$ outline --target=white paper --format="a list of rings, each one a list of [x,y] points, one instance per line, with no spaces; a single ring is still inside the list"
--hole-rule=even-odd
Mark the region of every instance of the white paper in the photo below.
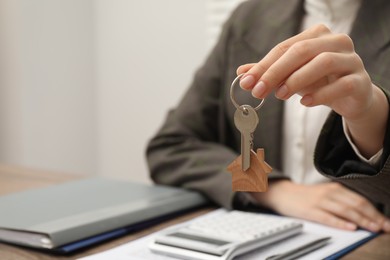
[[[299,258],[308,260],[325,258],[373,234],[365,230],[351,231],[346,231],[333,228],[308,221],[303,220],[299,220],[304,226],[302,234],[293,237],[253,251],[235,258],[239,260],[253,260],[264,259],[272,255],[282,253],[319,238],[320,237],[332,237],[328,244],[318,249]],[[153,253],[148,249],[148,245],[152,242],[154,238],[158,233],[158,232],[104,252],[78,259],[81,260],[104,260],[108,259],[123,260],[172,260],[177,258],[164,256]],[[184,223],[173,226],[176,227],[187,224],[200,218],[208,217],[217,214],[221,214],[226,211],[223,209],[219,209]]]

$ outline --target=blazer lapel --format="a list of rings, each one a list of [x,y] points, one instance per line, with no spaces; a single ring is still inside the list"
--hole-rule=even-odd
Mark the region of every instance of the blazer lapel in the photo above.
[[[291,0],[287,1],[283,0],[275,0],[273,1],[269,1],[265,4],[261,6],[261,10],[256,11],[256,16],[251,18],[252,22],[250,27],[246,28],[246,32],[244,32],[244,41],[256,51],[263,56],[271,50],[274,46],[299,32],[302,17],[304,13],[302,0]]]
[[[266,4],[258,5],[262,8],[252,13],[257,15],[248,18],[249,27],[243,29],[243,40],[247,46],[251,48],[256,53],[255,57],[263,58],[274,46],[298,33],[303,15],[304,14],[302,0],[275,0],[271,1],[262,1]],[[283,106],[284,102],[275,98],[273,94],[268,96],[264,105],[258,112],[260,121],[254,136],[254,148],[260,147],[265,148],[267,161],[277,169],[282,169],[282,163],[281,153],[282,145],[282,140]],[[259,102],[254,99],[246,97],[247,104],[254,106]],[[237,96],[244,95],[243,91],[238,91]],[[238,99],[244,99],[245,97],[242,96]],[[268,4],[271,8],[266,8]]]

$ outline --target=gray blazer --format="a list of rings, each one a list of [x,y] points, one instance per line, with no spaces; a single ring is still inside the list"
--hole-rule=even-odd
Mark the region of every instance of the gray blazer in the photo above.
[[[252,0],[244,3],[237,8],[225,25],[219,41],[204,64],[197,72],[189,89],[175,110],[170,111],[164,125],[150,142],[147,148],[147,157],[152,179],[158,183],[179,186],[200,191],[214,202],[227,208],[232,208],[237,194],[231,191],[231,176],[226,170],[227,165],[237,157],[240,150],[240,134],[236,129],[233,122],[234,107],[229,96],[230,84],[236,76],[235,72],[238,66],[250,62],[256,62],[266,55],[276,44],[298,33],[304,12],[301,0]],[[325,124],[318,141],[314,158],[317,169],[323,174],[364,195],[376,205],[378,209],[390,216],[390,133],[388,128],[383,153],[378,169],[359,161],[347,141],[342,131],[341,117],[332,112]],[[354,41],[356,51],[361,57],[373,81],[384,89],[390,89],[390,2],[385,0],[363,0],[362,6],[358,14],[350,36]],[[266,160],[274,169],[270,178],[280,178],[284,176],[281,156],[282,140],[283,102],[270,95],[265,104],[259,111],[260,122],[254,136],[254,148],[264,148]],[[238,103],[255,105],[260,102],[236,87],[236,98]]]

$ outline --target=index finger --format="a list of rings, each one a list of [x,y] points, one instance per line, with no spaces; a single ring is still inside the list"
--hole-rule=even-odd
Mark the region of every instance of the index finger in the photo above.
[[[367,228],[373,231],[378,231],[386,220],[385,216],[380,213],[367,199],[360,195],[348,189],[344,189],[340,192],[343,194],[332,194],[334,200],[340,201],[346,205],[358,212],[363,218],[359,219],[357,225]]]
[[[266,86],[266,82],[263,82],[260,80],[262,76],[274,62],[278,60],[291,46],[297,42],[304,40],[315,38],[325,34],[327,34],[331,31],[324,25],[316,25],[307,30],[304,31],[282,42],[277,45],[260,61],[250,68],[240,80],[240,86],[244,89],[248,90],[253,89],[256,85],[256,97],[263,98],[271,92],[270,86]]]

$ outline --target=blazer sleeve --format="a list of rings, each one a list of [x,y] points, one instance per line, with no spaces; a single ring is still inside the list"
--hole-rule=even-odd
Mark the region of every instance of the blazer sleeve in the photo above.
[[[327,177],[339,182],[369,199],[374,205],[386,215],[390,217],[390,125],[390,121],[388,118],[386,133],[383,145],[383,153],[380,159],[379,165],[373,166],[360,160],[354,151],[343,133],[342,118],[333,111],[325,123],[317,143],[314,158],[315,165],[320,172]],[[383,90],[389,101],[390,95],[388,91]]]

